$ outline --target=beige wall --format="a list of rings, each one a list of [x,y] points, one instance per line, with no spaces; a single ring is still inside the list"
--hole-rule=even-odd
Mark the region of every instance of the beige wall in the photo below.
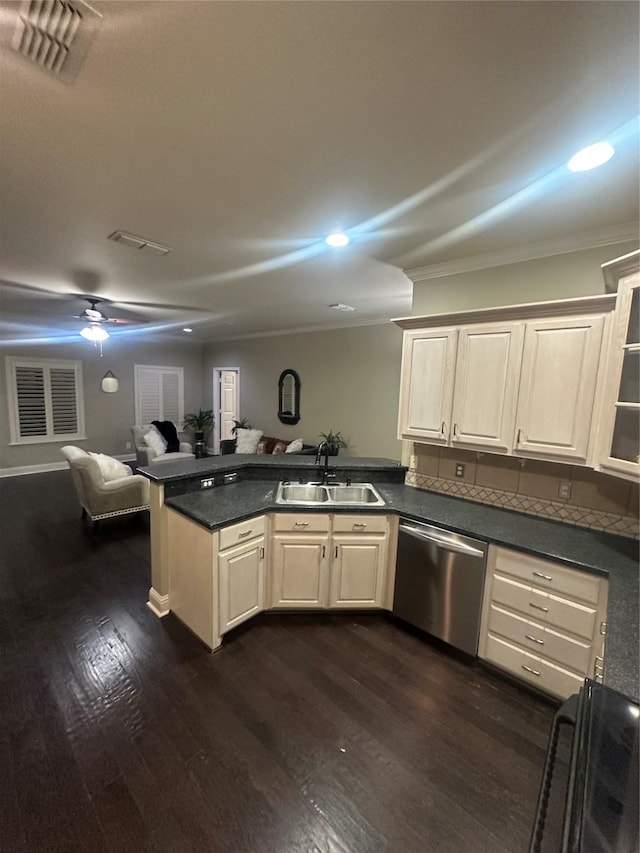
[[[5,355],[14,355],[42,358],[57,358],[82,360],[83,386],[87,440],[76,442],[83,448],[113,455],[127,455],[126,442],[131,441],[130,429],[134,422],[134,364],[180,366],[184,368],[184,396],[185,412],[202,406],[202,346],[195,342],[169,341],[142,342],[112,337],[104,344],[104,357],[100,357],[98,349],[83,341],[77,344],[0,348],[1,363],[0,368],[0,469],[64,461],[58,451],[65,442],[10,446],[10,440],[7,403]],[[119,391],[114,394],[103,393],[100,388],[100,381],[107,370],[111,370],[119,380]]]
[[[577,297],[605,293],[605,287],[600,265],[637,248],[637,241],[612,245],[497,267],[417,282],[414,285],[412,315],[426,315],[454,311]]]
[[[289,439],[301,437],[310,445],[319,441],[319,432],[340,431],[349,441],[348,455],[377,456],[400,460],[401,444],[396,438],[402,332],[390,322],[381,325],[356,327],[348,329],[301,333],[214,343],[205,346],[204,374],[210,382],[214,367],[240,367],[240,413],[266,434]],[[280,423],[277,416],[279,374],[286,368],[297,370],[301,380],[301,419],[295,427]]]

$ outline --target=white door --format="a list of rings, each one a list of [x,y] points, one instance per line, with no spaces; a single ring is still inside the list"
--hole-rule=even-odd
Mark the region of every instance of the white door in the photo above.
[[[370,536],[360,534],[353,536],[334,536],[332,542],[333,553],[332,558],[329,607],[381,607],[384,589],[386,557],[386,537]]]
[[[457,330],[452,328],[424,331],[410,331],[404,333],[401,379],[399,427],[399,438],[415,439],[444,444],[448,442],[451,424],[450,420],[453,391]]]
[[[524,329],[524,324],[486,325],[465,327],[459,330],[453,405],[451,439],[453,444],[492,448],[506,452],[511,449],[515,420],[518,384],[521,364]]]
[[[219,441],[229,439],[234,437],[232,431],[235,420],[239,420],[239,368],[214,368],[214,397],[215,419],[215,452],[219,454]]]
[[[586,461],[588,451],[604,323],[604,318],[600,316],[528,322],[526,327],[521,379],[519,392],[514,449],[516,454],[533,455],[550,458],[560,457]]]
[[[265,581],[264,562],[264,537],[258,537],[252,541],[221,553],[218,558],[219,572],[219,595],[220,635],[245,621],[264,609],[264,585]]]
[[[317,608],[327,606],[328,588],[328,537],[282,536],[276,534],[272,541],[272,598],[271,602],[273,607]]]

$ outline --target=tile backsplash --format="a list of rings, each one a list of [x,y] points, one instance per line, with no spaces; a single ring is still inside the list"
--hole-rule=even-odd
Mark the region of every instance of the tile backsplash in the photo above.
[[[412,447],[413,460],[406,475],[406,484],[555,520],[630,537],[639,538],[638,499],[638,484],[576,466],[446,448],[415,443]]]

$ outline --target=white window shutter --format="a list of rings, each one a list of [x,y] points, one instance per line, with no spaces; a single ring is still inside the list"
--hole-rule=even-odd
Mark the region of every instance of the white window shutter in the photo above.
[[[80,362],[57,360],[44,360],[7,356],[6,360],[7,376],[7,389],[10,421],[11,443],[24,444],[85,439],[82,388],[82,370]]]
[[[135,379],[135,406],[136,424],[148,424],[155,420],[171,420],[180,430],[183,419],[183,367],[168,367],[136,365],[134,373]]]
[[[19,437],[24,438],[36,436],[46,436],[47,432],[46,406],[44,372],[42,366],[16,366],[15,371],[16,392],[18,413]]]

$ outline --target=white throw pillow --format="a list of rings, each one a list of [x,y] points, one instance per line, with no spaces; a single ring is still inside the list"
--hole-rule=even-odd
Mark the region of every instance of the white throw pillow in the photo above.
[[[144,443],[154,451],[158,455],[164,454],[166,451],[167,443],[155,427],[151,427],[149,431],[143,436]]]
[[[285,449],[285,453],[295,453],[300,452],[303,448],[303,440],[301,437],[290,442]]]
[[[131,469],[124,463],[116,459],[103,454],[90,452],[89,454],[97,463],[105,482],[108,482],[132,475]]]
[[[237,438],[235,453],[238,454],[253,454],[257,453],[258,444],[263,435],[263,431],[252,429],[238,429],[236,434]]]

